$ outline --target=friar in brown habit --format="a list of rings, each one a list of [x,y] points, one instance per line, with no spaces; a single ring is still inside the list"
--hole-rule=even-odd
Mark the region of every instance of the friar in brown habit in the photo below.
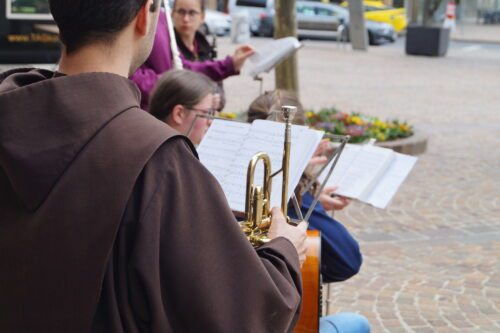
[[[293,329],[300,303],[301,290],[299,254],[304,255],[305,225],[297,228],[287,225],[281,213],[273,211],[272,242],[254,250],[241,232],[215,179],[200,163],[190,141],[139,108],[140,94],[134,84],[127,79],[149,54],[160,9],[158,0],[51,0],[50,4],[64,47],[58,72],[33,69],[12,70],[0,76],[0,332],[258,332],[284,332]]]

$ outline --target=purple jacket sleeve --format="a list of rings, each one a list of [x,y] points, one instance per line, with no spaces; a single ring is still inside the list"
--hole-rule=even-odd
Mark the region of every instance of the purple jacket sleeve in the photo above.
[[[182,55],[181,55],[184,68],[197,72],[202,73],[209,77],[215,81],[221,81],[226,78],[230,76],[239,74],[239,72],[235,70],[232,57],[228,56],[222,60],[209,60],[198,62],[194,62],[184,59]]]
[[[162,74],[173,67],[172,62],[172,56],[170,48],[170,39],[168,33],[165,15],[161,13],[159,19],[153,47],[151,54],[144,64],[129,78],[136,83],[141,92],[141,106],[144,110],[148,110],[148,103],[150,95],[157,81]],[[220,81],[230,76],[239,74],[234,68],[232,57],[228,56],[223,60],[197,62],[193,62],[183,59],[182,60],[184,68],[197,72],[203,73],[215,81]]]

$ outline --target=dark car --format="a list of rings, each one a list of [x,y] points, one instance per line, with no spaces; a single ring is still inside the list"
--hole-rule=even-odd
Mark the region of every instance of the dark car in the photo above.
[[[296,5],[297,21],[298,28],[297,33],[299,38],[338,38],[341,31],[343,40],[349,40],[349,15],[348,10],[338,5],[304,1],[297,1]],[[392,26],[388,24],[368,20],[365,21],[370,43],[372,45],[379,44],[385,41],[394,42],[397,36]],[[274,23],[275,9],[270,9],[260,15],[260,22],[258,30],[258,35],[271,37],[274,33]],[[342,24],[345,29],[338,29]]]

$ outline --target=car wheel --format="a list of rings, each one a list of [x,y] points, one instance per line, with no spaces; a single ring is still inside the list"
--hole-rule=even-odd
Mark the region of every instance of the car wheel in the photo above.
[[[390,42],[395,42],[397,40],[398,36],[396,32],[394,32],[391,37],[390,40]]]
[[[377,43],[376,43],[374,35],[370,32],[368,32],[369,44],[370,45],[377,45]]]

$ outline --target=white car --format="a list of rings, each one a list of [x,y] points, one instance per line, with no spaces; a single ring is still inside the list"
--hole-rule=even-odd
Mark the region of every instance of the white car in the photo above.
[[[213,35],[222,36],[229,35],[231,28],[232,21],[231,16],[225,13],[208,9],[205,9],[205,20],[199,30],[206,35],[212,34]]]

